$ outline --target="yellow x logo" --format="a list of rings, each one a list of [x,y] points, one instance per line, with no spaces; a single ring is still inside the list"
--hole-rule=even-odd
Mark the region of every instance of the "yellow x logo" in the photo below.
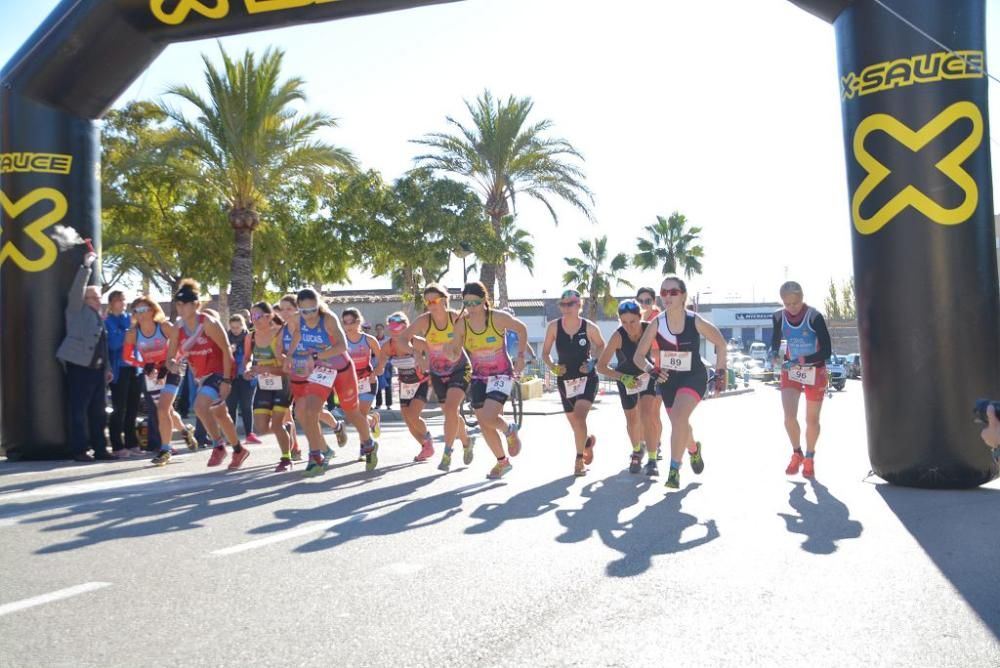
[[[229,0],[215,0],[215,7],[210,7],[200,0],[177,0],[177,6],[170,12],[164,11],[164,5],[168,0],[150,0],[150,8],[153,15],[163,23],[169,25],[179,25],[186,21],[189,15],[194,12],[210,19],[223,19],[229,14]]]
[[[24,233],[44,251],[39,258],[32,260],[27,257],[8,240],[0,249],[0,265],[9,258],[21,269],[28,272],[38,272],[49,268],[55,262],[58,252],[54,242],[43,233],[47,228],[63,219],[68,209],[67,200],[61,192],[51,188],[38,188],[16,202],[12,201],[0,190],[0,208],[12,220],[34,205],[45,200],[52,201],[53,207],[51,211],[25,226]]]
[[[979,195],[976,182],[961,166],[981,144],[984,132],[984,124],[981,110],[973,102],[963,101],[950,105],[919,130],[915,132],[892,116],[882,113],[870,115],[859,124],[854,134],[853,147],[856,160],[866,170],[867,175],[855,192],[852,201],[852,212],[854,224],[859,233],[868,235],[878,231],[908,207],[911,206],[934,222],[943,225],[956,225],[967,221],[976,210]],[[891,171],[868,152],[864,145],[869,133],[883,131],[914,152],[918,152],[956,122],[966,118],[972,121],[972,129],[968,137],[934,166],[949,177],[964,193],[964,201],[955,208],[945,208],[912,185],[907,186],[869,218],[865,218],[860,214],[861,205],[877,186],[887,178]]]

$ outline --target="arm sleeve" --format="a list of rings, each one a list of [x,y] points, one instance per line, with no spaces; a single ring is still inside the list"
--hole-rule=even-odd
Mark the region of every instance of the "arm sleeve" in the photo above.
[[[779,353],[782,335],[782,329],[781,312],[777,310],[772,317],[771,355],[775,357]]]
[[[832,343],[828,328],[822,315],[817,313],[811,324],[817,335],[819,347],[817,352],[805,357],[806,364],[824,363],[832,354]]]
[[[83,306],[84,292],[91,273],[91,268],[81,265],[78,270],[68,294],[67,313],[78,313]]]

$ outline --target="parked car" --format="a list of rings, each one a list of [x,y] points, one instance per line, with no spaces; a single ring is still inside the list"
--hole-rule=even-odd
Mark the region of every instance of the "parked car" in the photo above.
[[[861,358],[859,353],[854,353],[846,356],[845,367],[847,378],[852,378],[856,379],[861,377]]]
[[[747,362],[744,368],[745,372],[749,373],[749,377],[754,380],[764,380],[772,374],[765,366],[764,362],[755,359]]]
[[[761,342],[753,342],[750,347],[750,355],[754,360],[765,361],[768,355],[766,343]]]
[[[843,391],[846,385],[846,370],[844,364],[846,358],[842,356],[833,355],[827,360],[826,364],[829,386],[838,391]]]

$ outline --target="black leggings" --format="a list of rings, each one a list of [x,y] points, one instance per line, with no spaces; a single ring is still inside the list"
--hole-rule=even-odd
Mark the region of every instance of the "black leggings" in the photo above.
[[[140,384],[144,382],[144,377],[136,375],[136,371],[134,367],[123,365],[119,372],[117,382],[110,384],[111,399],[113,411],[109,418],[109,434],[112,450],[116,451],[126,448],[132,449],[138,447],[136,424],[140,394]]]
[[[239,408],[244,426],[244,435],[248,435],[253,432],[253,409],[252,405],[253,401],[254,387],[251,382],[242,377],[238,377],[233,380],[230,393],[226,400],[226,402],[231,419],[236,425],[236,418],[237,408]]]

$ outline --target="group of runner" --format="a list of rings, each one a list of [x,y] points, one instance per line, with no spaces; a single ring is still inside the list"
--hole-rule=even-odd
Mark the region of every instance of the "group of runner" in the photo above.
[[[380,419],[370,408],[388,363],[398,371],[400,409],[407,428],[419,448],[413,461],[425,461],[435,456],[434,439],[421,415],[432,387],[441,404],[444,418],[443,450],[438,469],[449,471],[456,441],[461,443],[465,465],[473,463],[475,443],[459,413],[467,395],[484,439],[496,461],[486,478],[499,479],[507,475],[522,447],[518,424],[505,422],[502,411],[523,368],[528,347],[527,326],[512,314],[492,307],[484,284],[470,281],[462,290],[462,310],[450,309],[445,286],[429,284],[422,294],[427,310],[412,321],[401,311],[388,316],[384,342],[362,331],[363,316],[355,307],[334,315],[316,291],[308,288],[282,298],[276,306],[261,302],[252,307],[253,337],[244,378],[255,379],[254,426],[256,434],[274,433],[281,453],[275,472],[288,471],[302,457],[292,416],[304,433],[309,448],[305,476],[323,475],[333,454],[321,430],[324,424],[334,430],[339,447],[347,445],[346,420],[359,434],[360,456],[369,472],[378,466]],[[687,288],[681,277],[667,276],[660,286],[661,311],[652,288],[641,288],[635,297],[618,303],[619,326],[606,343],[597,324],[581,316],[581,293],[567,289],[559,300],[560,317],[547,324],[541,361],[552,371],[575,444],[574,475],[584,476],[595,455],[596,436],[588,430],[588,414],[598,393],[599,373],[616,381],[630,446],[629,472],[657,476],[661,457],[662,405],[670,423],[668,488],[678,489],[685,450],[694,474],[705,470],[701,444],[695,437],[690,423],[693,412],[709,390],[709,373],[701,354],[702,336],[716,348],[714,391],[726,390],[727,344],[717,327],[687,308]],[[180,429],[191,448],[194,440],[172,407],[187,365],[198,382],[193,408],[211,440],[210,467],[221,466],[232,451],[229,470],[239,469],[251,453],[240,441],[225,403],[237,369],[225,330],[214,312],[202,308],[199,284],[185,279],[173,298],[179,318],[171,325],[157,302],[143,295],[131,304],[134,324],[128,333],[122,359],[145,370],[149,414],[161,445],[152,462],[160,467],[170,461],[172,432]],[[782,367],[781,389],[786,429],[793,451],[786,473],[813,476],[820,414],[826,381],[825,362],[831,352],[830,337],[821,314],[804,303],[801,286],[790,281],[780,288],[784,308],[774,313],[773,363]],[[802,393],[806,395],[806,452],[801,449],[797,407]],[[333,394],[345,418],[339,421],[326,407]]]

